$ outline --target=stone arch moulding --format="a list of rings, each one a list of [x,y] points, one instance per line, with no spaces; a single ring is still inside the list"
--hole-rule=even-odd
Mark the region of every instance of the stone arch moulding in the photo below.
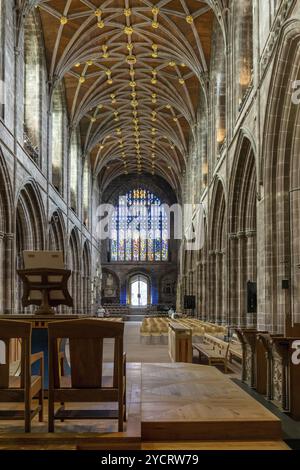
[[[79,313],[81,309],[81,303],[80,305],[81,297],[80,293],[81,291],[81,245],[78,230],[76,227],[73,227],[70,233],[69,240],[68,258],[67,263],[70,270],[71,268],[71,295],[73,299],[74,306],[73,308],[75,313]]]
[[[294,92],[293,83],[300,78],[300,20],[293,20],[286,23],[282,32],[273,69],[265,121],[262,165],[265,199],[265,218],[266,226],[271,228],[266,232],[265,243],[265,264],[266,268],[265,289],[269,294],[261,308],[265,313],[264,326],[277,333],[282,333],[292,336],[300,335],[300,244],[299,235],[300,231],[298,209],[300,201],[299,152],[299,138],[300,106],[291,98]],[[289,290],[282,289],[282,280],[289,280]]]
[[[225,299],[226,295],[226,284],[224,281],[226,277],[225,269],[226,265],[225,259],[226,255],[226,212],[227,204],[224,186],[222,179],[217,175],[214,181],[213,191],[210,210],[211,215],[210,219],[209,236],[209,259],[208,263],[209,277],[209,314],[210,320],[219,323],[227,324],[226,311],[226,304]]]
[[[52,213],[49,219],[49,249],[56,251],[63,251],[65,256],[66,231],[65,223],[62,211],[57,207]]]
[[[292,67],[294,62],[290,62],[291,56],[299,54],[298,48],[300,43],[300,20],[289,20],[282,30],[278,40],[278,44],[275,56],[276,60],[274,60],[272,75],[269,88],[268,98],[266,102],[268,103],[265,115],[264,129],[263,134],[262,156],[260,164],[259,173],[262,178],[261,184],[265,183],[264,178],[265,174],[266,156],[273,147],[272,137],[276,130],[275,126],[278,127],[278,113],[283,112],[282,103],[282,96],[280,101],[278,95],[277,99],[272,101],[272,98],[277,95],[277,91],[278,87],[284,96],[284,90],[287,90],[287,78],[297,69]],[[300,78],[294,77],[295,80]],[[282,57],[282,61],[278,59]],[[292,92],[291,88],[288,92]],[[289,104],[292,104],[291,99]]]
[[[259,185],[261,181],[262,176],[261,174],[261,170],[258,153],[257,149],[257,145],[255,137],[250,129],[246,127],[242,127],[239,132],[234,155],[234,163],[236,163],[236,157],[240,152],[246,138],[249,142],[254,156],[256,168],[257,182],[257,192],[259,195]]]
[[[257,240],[256,236],[257,224],[257,165],[253,146],[246,133],[241,132],[239,138],[234,157],[229,184],[228,209],[228,229],[229,233],[227,241],[228,259],[228,294],[227,299],[230,325],[235,325],[251,327],[257,327],[257,314],[248,312],[247,305],[247,282],[257,283]]]
[[[31,233],[32,239],[30,240],[25,240],[26,249],[45,249],[46,233],[46,219],[45,210],[41,195],[40,190],[36,182],[32,178],[28,178],[24,183],[17,193],[16,198],[16,207],[17,227],[18,229],[18,218],[21,226],[26,232]]]
[[[16,244],[15,269],[20,269],[24,267],[23,262],[23,250],[41,250],[45,249],[46,243],[46,217],[43,203],[38,185],[30,178],[24,184],[20,189],[16,198],[16,235]],[[19,314],[24,311],[21,300],[23,288],[22,282],[15,271],[16,287],[16,310]]]
[[[11,183],[6,163],[0,147],[0,261],[0,277],[2,280],[0,287],[0,308],[3,313],[13,313],[14,304],[14,290],[13,286],[14,282],[14,251],[13,247],[14,243],[13,226],[13,200]]]
[[[84,242],[82,253],[82,261],[83,265],[82,267],[83,287],[82,285],[83,293],[83,312],[87,314],[91,314],[91,306],[92,300],[91,296],[92,294],[91,281],[92,283],[91,274],[91,249],[89,239]]]
[[[5,159],[0,146],[0,208],[0,213],[1,217],[0,222],[0,231],[11,234],[12,230],[13,196],[11,182]]]

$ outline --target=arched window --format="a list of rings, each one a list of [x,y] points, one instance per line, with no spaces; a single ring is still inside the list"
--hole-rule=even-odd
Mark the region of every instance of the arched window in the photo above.
[[[87,158],[85,161],[83,173],[83,186],[82,190],[83,194],[83,204],[82,208],[83,212],[83,219],[84,225],[88,227],[89,223],[89,211],[90,191],[90,177],[89,164]]]
[[[214,138],[211,164],[213,168],[217,162],[217,160],[220,156],[227,134],[226,109],[227,104],[226,99],[226,62],[224,38],[221,28],[217,20],[215,20],[212,41],[211,75],[211,92],[210,94],[211,108],[213,112],[213,128]]]
[[[80,153],[80,140],[78,132],[74,131],[71,138],[70,155],[70,205],[73,211],[77,213],[78,203],[78,169]]]
[[[139,188],[128,191],[126,195],[119,196],[118,205],[116,206],[112,216],[111,223],[110,243],[111,261],[168,261],[169,233],[169,220],[160,199],[150,191],[146,189]]]
[[[253,71],[253,4],[252,0],[240,0],[235,3],[235,18],[236,22],[235,35],[236,75],[237,81],[237,94],[238,107],[242,104],[244,96],[252,81]]]
[[[57,191],[62,192],[63,158],[63,140],[65,121],[65,106],[63,96],[63,89],[61,85],[57,88],[56,88],[53,94],[52,107],[52,175],[52,182]]]
[[[24,32],[24,145],[26,150],[36,163],[39,163],[40,145],[40,111],[41,89],[41,73],[40,60],[41,62],[40,52],[39,37],[36,24],[36,19],[32,13],[26,20]]]

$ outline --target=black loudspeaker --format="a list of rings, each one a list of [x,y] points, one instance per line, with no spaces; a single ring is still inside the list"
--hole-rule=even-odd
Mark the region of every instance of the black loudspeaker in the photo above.
[[[111,260],[111,255],[110,251],[107,251],[107,262],[110,262]]]
[[[290,283],[289,280],[282,280],[282,289],[284,290],[288,290],[289,288]]]
[[[247,312],[250,313],[257,313],[257,283],[248,281],[250,282],[247,283]]]
[[[184,309],[194,310],[196,307],[196,301],[195,296],[191,296],[185,295],[184,298]]]

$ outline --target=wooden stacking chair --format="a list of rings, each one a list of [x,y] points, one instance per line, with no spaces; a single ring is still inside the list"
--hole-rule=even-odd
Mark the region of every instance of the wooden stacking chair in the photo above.
[[[0,411],[0,419],[5,420],[12,420],[25,419],[25,432],[31,432],[31,420],[39,413],[39,421],[43,422],[43,390],[44,358],[42,352],[31,354],[31,339],[32,327],[30,322],[17,321],[13,320],[0,320],[0,340],[5,344],[5,363],[0,365],[0,403],[24,403],[25,407],[24,411],[10,410]],[[21,340],[20,376],[10,375],[10,360],[9,347],[12,340]],[[40,366],[39,375],[33,376],[31,372],[31,366],[39,360]],[[38,398],[38,406],[32,407],[34,398]]]
[[[49,344],[49,393],[48,397],[49,407],[49,432],[54,432],[54,426],[55,420],[80,419],[118,419],[118,432],[123,431],[123,424],[126,419],[126,357],[123,350],[124,322],[115,322],[99,319],[79,319],[77,320],[52,322],[48,324]],[[104,339],[114,339],[114,353],[113,368],[111,377],[107,377],[103,372],[103,345]],[[118,404],[118,410],[99,409],[87,410],[70,410],[65,408],[65,403],[102,403],[114,402]],[[61,372],[59,346],[59,342],[63,339],[69,340],[69,360],[71,372],[69,376],[63,376]],[[55,403],[61,403],[59,409],[55,412]]]

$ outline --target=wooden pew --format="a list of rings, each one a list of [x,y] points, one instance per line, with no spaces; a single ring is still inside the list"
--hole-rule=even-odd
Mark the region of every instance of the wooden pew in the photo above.
[[[202,356],[206,357],[210,366],[223,365],[225,373],[227,373],[228,362],[229,348],[230,345],[231,344],[207,334],[205,334],[203,340],[203,344],[192,344],[193,349],[199,353],[199,361]]]

